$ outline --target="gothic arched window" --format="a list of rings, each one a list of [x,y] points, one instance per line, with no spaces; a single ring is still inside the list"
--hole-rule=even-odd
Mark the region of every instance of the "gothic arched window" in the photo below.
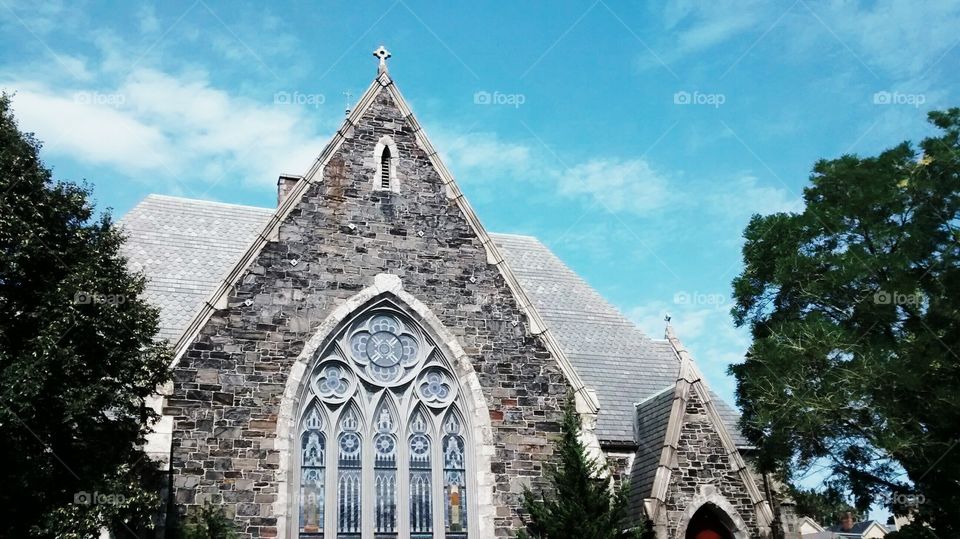
[[[364,538],[387,539],[406,537],[417,539],[466,538],[468,533],[468,470],[473,455],[469,452],[469,427],[464,420],[460,387],[444,354],[427,332],[395,305],[385,300],[347,321],[318,355],[301,402],[307,403],[300,414],[300,538]]]
[[[397,192],[399,189],[399,183],[397,179],[397,164],[399,155],[396,144],[390,136],[384,135],[377,143],[374,149],[375,166],[374,185],[374,190],[392,191]]]

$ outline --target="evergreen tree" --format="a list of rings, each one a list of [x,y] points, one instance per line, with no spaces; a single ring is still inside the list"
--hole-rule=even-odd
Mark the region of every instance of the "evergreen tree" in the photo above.
[[[559,458],[557,468],[550,473],[552,493],[542,492],[540,499],[527,487],[523,494],[523,507],[528,516],[526,520],[526,530],[521,530],[517,537],[523,538],[554,539],[575,538],[608,539],[632,537],[646,537],[638,531],[626,531],[627,490],[624,485],[618,488],[612,486],[607,474],[607,467],[588,456],[580,438],[581,427],[579,415],[576,411],[572,394],[565,402],[561,427],[561,437],[556,448]]]
[[[10,96],[0,94],[0,437],[2,538],[47,537],[86,538],[99,536],[100,528],[109,528],[118,536],[130,535],[150,523],[150,517],[161,502],[146,483],[156,471],[139,447],[155,414],[145,404],[145,399],[168,379],[168,348],[152,340],[158,329],[158,312],[140,297],[145,285],[143,275],[131,275],[119,250],[124,238],[106,213],[96,218],[87,187],[55,181],[39,157],[40,144],[31,134],[21,133],[10,109]]]

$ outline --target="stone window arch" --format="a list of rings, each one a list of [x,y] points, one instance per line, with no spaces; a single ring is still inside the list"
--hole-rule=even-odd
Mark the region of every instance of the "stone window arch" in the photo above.
[[[373,190],[399,192],[399,183],[397,175],[397,167],[399,160],[399,152],[396,144],[389,135],[384,135],[379,140],[375,146],[374,150],[375,166],[375,173],[373,179]]]
[[[386,539],[408,537],[419,539],[465,539],[473,536],[476,496],[470,475],[474,460],[470,419],[463,413],[462,388],[442,345],[400,305],[383,299],[350,316],[318,352],[306,374],[299,426],[299,438],[311,441],[311,453],[301,451],[298,479],[299,538]],[[313,456],[321,439],[326,450],[321,468]]]

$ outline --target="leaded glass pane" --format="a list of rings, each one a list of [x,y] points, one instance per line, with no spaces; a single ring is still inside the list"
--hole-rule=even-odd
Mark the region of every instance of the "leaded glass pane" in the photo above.
[[[358,421],[356,413],[352,409],[348,409],[341,421],[342,432],[338,438],[337,481],[337,537],[344,539],[360,538],[361,530],[361,490],[362,444],[360,436],[356,431],[358,427]]]
[[[322,469],[314,468],[304,468],[301,473],[300,532],[300,537],[304,538],[311,537],[322,537],[323,530],[325,501],[324,496],[324,474]]]
[[[433,529],[432,486],[431,459],[431,446],[429,437],[417,428],[418,423],[422,425],[422,417],[417,416],[412,425],[413,433],[409,440],[410,497],[410,523],[411,537],[422,539],[431,538]]]
[[[315,406],[306,416],[304,420],[305,429],[301,437],[301,448],[300,507],[299,530],[301,538],[322,537],[323,531],[325,501],[324,482],[325,450],[325,436],[321,430],[323,426],[322,417]]]
[[[460,423],[455,415],[450,414],[444,424],[444,431],[448,434],[443,438],[444,480],[444,497],[446,537],[451,538],[465,538],[467,534],[467,502],[466,497],[465,450],[464,438],[460,436],[461,428]]]

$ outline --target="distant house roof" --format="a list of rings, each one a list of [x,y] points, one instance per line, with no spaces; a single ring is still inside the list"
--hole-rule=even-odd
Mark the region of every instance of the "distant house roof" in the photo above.
[[[632,446],[642,442],[635,432],[636,404],[658,394],[666,387],[676,383],[679,365],[676,355],[667,340],[651,339],[534,237],[503,234],[490,234],[523,288],[585,383],[596,392],[600,405],[596,434],[603,444]],[[175,343],[225,276],[239,260],[273,214],[272,209],[156,195],[149,195],[120,220],[128,238],[123,250],[134,269],[142,269],[148,279],[146,299],[161,309],[160,337]],[[738,415],[734,409],[713,394],[716,408],[737,446],[747,446],[736,426]],[[640,437],[654,436],[656,428],[641,425]]]
[[[828,527],[827,530],[834,533],[839,537],[844,538],[861,538],[874,527],[884,535],[887,533],[887,527],[874,520],[869,520],[855,523],[850,530],[843,530],[839,524]]]

